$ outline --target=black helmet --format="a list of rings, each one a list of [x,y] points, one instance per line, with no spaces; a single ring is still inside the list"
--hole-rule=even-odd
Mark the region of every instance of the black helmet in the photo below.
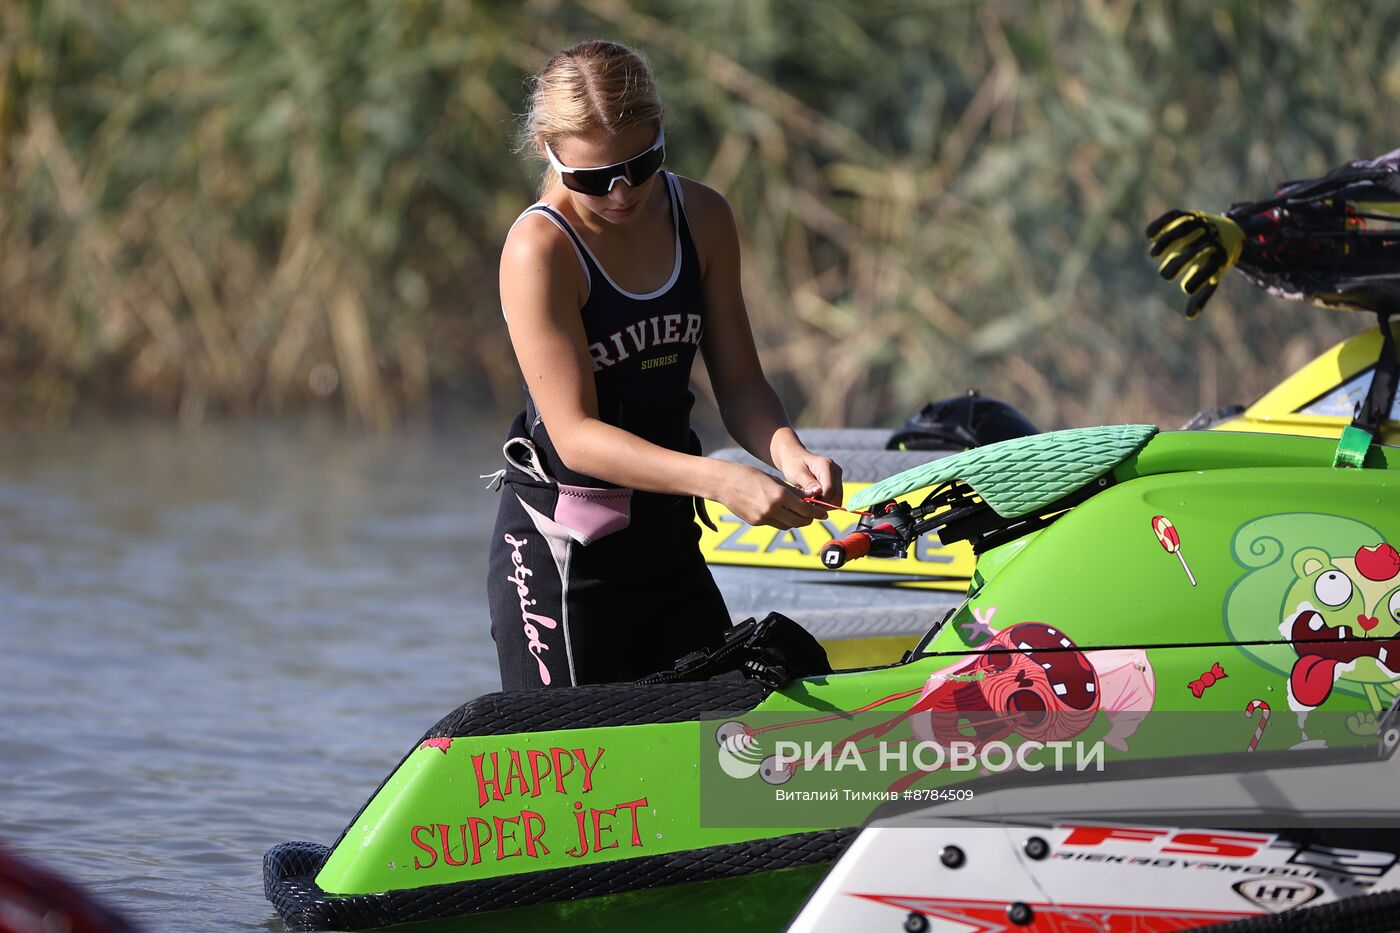
[[[1018,411],[1007,403],[981,395],[975,388],[963,395],[926,404],[891,436],[886,446],[889,450],[961,450],[1039,433],[1038,429]]]

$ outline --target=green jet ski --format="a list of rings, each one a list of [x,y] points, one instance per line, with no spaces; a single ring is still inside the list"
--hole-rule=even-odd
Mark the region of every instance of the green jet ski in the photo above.
[[[298,841],[273,847],[264,858],[265,892],[290,929],[361,929],[468,916],[471,930],[570,924],[571,928],[771,929],[785,922],[874,809],[893,800],[953,799],[1007,768],[1020,780],[1196,758],[1206,769],[1215,755],[1370,754],[1400,681],[1400,449],[1357,440],[1203,431],[1162,432],[1148,424],[1076,429],[1016,438],[938,459],[866,487],[848,504],[864,513],[853,530],[820,549],[820,564],[834,569],[857,559],[903,554],[928,534],[970,547],[978,560],[969,587],[954,610],[930,610],[924,635],[898,664],[823,673],[819,659],[761,636],[787,629],[774,617],[744,627],[720,657],[692,657],[648,683],[489,694],[450,712],[418,740],[331,847]],[[1355,427],[1364,434],[1394,403],[1396,356],[1383,301],[1374,302],[1386,338]]]
[[[829,863],[881,797],[847,800],[793,793],[897,793],[945,788],[977,774],[912,763],[849,774],[821,766],[880,737],[938,744],[1103,742],[1105,757],[1179,756],[1184,749],[1179,723],[1156,734],[1153,721],[1164,711],[1228,711],[1236,728],[1190,737],[1192,754],[1243,750],[1258,724],[1242,715],[1255,700],[1276,714],[1259,747],[1285,749],[1307,741],[1339,745],[1373,735],[1400,682],[1400,450],[1373,446],[1362,469],[1333,468],[1334,442],[1324,439],[1207,432],[1160,433],[1148,425],[1056,432],[968,451],[874,487],[867,503],[886,515],[866,532],[876,553],[937,525],[944,539],[970,540],[981,557],[968,598],[899,664],[794,680],[778,690],[756,680],[612,686],[488,695],[466,704],[429,729],[331,848],[294,842],[270,850],[265,861],[267,894],[293,929],[355,929],[571,899],[570,911],[602,910],[620,893]],[[896,497],[932,483],[940,490],[914,506]],[[857,550],[853,535],[826,550],[832,562]],[[814,754],[783,758],[783,737]]]

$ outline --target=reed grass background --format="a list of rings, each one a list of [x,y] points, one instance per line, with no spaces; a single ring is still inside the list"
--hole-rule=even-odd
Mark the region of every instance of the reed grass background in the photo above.
[[[673,168],[726,192],[746,234],[745,288],[766,367],[795,415],[807,425],[895,423],[920,402],[975,386],[1011,401],[1045,427],[1140,419],[1173,425],[1200,407],[1251,399],[1326,345],[1367,324],[1363,319],[1276,301],[1232,280],[1194,325],[1181,319],[1182,295],[1155,277],[1140,231],[1168,206],[1218,208],[1400,144],[1400,7],[1393,3],[1101,0],[1066,2],[854,0],[526,0],[522,3],[457,0],[0,0],[0,419],[63,422],[84,414],[142,409],[197,423],[208,417],[333,407],[354,423],[383,427],[453,401],[517,407],[518,379],[498,309],[495,263],[506,228],[532,197],[540,168],[512,151],[525,80],[552,51],[583,38],[613,37],[647,52],[674,117],[667,134]]]

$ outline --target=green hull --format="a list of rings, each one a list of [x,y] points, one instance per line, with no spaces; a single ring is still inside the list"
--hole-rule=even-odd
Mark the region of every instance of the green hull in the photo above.
[[[537,930],[567,930],[571,933],[653,933],[659,928],[658,918],[663,918],[666,933],[712,933],[718,929],[732,933],[767,933],[784,928],[826,872],[828,864],[770,871],[711,881],[681,884],[474,914],[467,920],[456,918],[401,925],[396,933],[510,933]]]
[[[978,753],[1005,744],[1034,772],[1067,747],[1097,749],[1103,759],[1180,758],[1372,741],[1377,719],[1400,688],[1400,646],[1389,659],[1389,639],[1400,637],[1400,450],[1374,447],[1365,470],[1334,470],[1332,441],[1210,432],[1158,435],[1077,492],[1081,501],[1055,522],[1018,536],[1013,528],[981,555],[968,600],[902,664],[800,681],[767,696],[721,683],[649,688],[665,712],[652,717],[634,686],[512,695],[519,730],[495,718],[488,732],[474,731],[472,716],[445,722],[414,748],[319,864],[272,865],[268,892],[291,925],[348,924],[347,904],[363,904],[381,922],[431,915],[394,912],[404,902],[445,915],[593,892],[592,906],[525,906],[532,914],[606,918],[629,901],[624,889],[698,880],[753,892],[734,876],[793,868],[784,878],[803,879],[839,846],[884,794],[927,793],[975,780],[985,772],[882,758],[876,768],[871,743],[970,742]],[[694,914],[679,887],[636,895],[653,922],[664,907],[668,927]],[[555,706],[549,728],[536,728],[531,704]],[[1054,466],[1023,459],[1010,482]],[[793,909],[775,890],[765,907]],[[316,912],[326,902],[343,913]]]

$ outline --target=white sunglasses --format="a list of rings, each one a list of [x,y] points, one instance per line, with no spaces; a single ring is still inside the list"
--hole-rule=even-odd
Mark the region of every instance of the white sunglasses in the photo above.
[[[558,172],[565,187],[582,194],[599,197],[609,194],[619,179],[634,188],[646,181],[658,170],[665,158],[665,140],[663,128],[652,146],[638,155],[610,165],[593,168],[575,168],[566,166],[561,163],[547,142],[545,148],[551,166]]]

